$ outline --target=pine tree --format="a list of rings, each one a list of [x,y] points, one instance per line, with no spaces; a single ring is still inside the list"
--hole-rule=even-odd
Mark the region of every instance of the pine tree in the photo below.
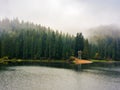
[[[83,51],[84,47],[84,38],[82,34],[83,33],[77,33],[76,37],[75,38],[75,56],[77,56],[77,52],[79,51]]]

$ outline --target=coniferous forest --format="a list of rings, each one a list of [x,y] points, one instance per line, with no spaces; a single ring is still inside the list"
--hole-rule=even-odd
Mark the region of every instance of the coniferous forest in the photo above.
[[[66,33],[60,32],[56,30],[52,30],[51,28],[42,26],[27,22],[21,21],[21,22],[17,19],[12,20],[6,19],[4,19],[0,21],[0,58],[7,56],[8,58],[13,59],[13,58],[20,59],[37,59],[41,60],[46,59],[52,60],[51,59],[59,60],[63,59],[67,59],[71,56],[77,56],[78,49],[82,51],[82,58],[87,59],[103,59],[120,60],[120,38],[118,37],[113,37],[107,36],[104,38],[100,38],[100,37],[95,41],[93,41],[97,43],[90,42],[92,41],[89,40],[90,36],[89,38],[85,38],[81,32],[79,32],[75,35],[71,35]]]

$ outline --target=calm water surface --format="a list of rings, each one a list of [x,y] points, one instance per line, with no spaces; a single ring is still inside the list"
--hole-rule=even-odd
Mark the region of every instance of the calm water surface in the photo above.
[[[68,69],[62,69],[46,67],[32,66],[17,66],[15,67],[9,67],[5,70],[0,71],[0,90],[120,90],[120,68],[100,68],[85,69],[81,71],[77,71]]]

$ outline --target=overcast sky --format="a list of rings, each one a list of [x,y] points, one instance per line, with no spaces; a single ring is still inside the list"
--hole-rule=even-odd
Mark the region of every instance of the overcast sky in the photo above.
[[[8,18],[12,19],[17,17],[21,20],[33,22],[39,24],[46,26],[49,26],[54,29],[60,30],[64,32],[68,32],[72,34],[74,34],[77,32],[79,32],[89,28],[98,26],[103,25],[107,25],[111,24],[120,25],[120,0],[0,0],[0,19],[7,18]]]

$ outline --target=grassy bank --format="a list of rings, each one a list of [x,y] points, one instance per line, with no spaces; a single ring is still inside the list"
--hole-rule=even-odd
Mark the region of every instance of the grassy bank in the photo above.
[[[68,60],[33,60],[27,59],[29,60],[19,59],[6,59],[8,58],[5,59],[1,58],[0,61],[1,64],[16,63],[27,62],[25,63],[29,62],[27,63],[33,63],[31,62],[36,63],[38,62],[39,63],[68,63]],[[91,59],[90,61],[92,61],[94,63],[103,63],[116,62],[120,62],[120,61],[110,60],[95,60]]]
[[[0,67],[3,66],[7,67],[8,66],[25,66],[23,65],[27,66],[31,65],[30,66],[32,65],[33,67],[34,65],[37,66],[44,66],[51,67],[62,68],[71,69],[75,69],[76,67],[76,65],[68,62],[68,60],[30,60],[16,59],[10,59],[6,60],[0,59]]]
[[[100,63],[98,62],[103,63],[101,62],[105,63],[114,62],[118,62],[120,61],[110,60],[92,60],[94,59],[90,60],[94,63],[97,63],[95,62]]]
[[[13,63],[28,62],[30,62],[30,63],[34,62],[38,63],[36,62],[41,63],[50,63],[48,62],[53,63],[66,63],[68,61],[64,60],[29,60],[17,59],[11,59],[3,60],[5,59],[0,59],[0,63],[2,64],[6,64],[10,62]]]
[[[49,63],[47,62],[56,63],[64,63],[68,61],[66,60],[33,60],[27,59],[29,60],[19,59],[10,59],[6,60],[0,59],[0,63],[9,62],[14,62],[12,63],[17,62],[39,62],[37,63],[42,62]],[[92,61],[93,63],[96,62],[115,62],[115,60],[89,60]]]

